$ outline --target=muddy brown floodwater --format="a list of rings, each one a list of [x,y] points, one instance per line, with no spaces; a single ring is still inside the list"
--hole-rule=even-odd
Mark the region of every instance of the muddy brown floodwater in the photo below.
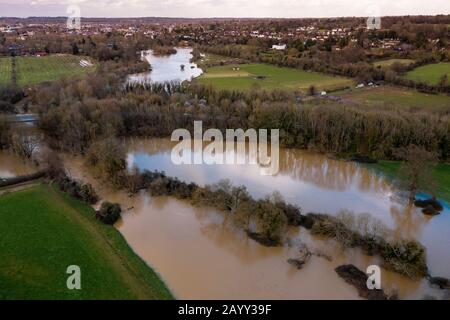
[[[93,183],[104,200],[119,202],[125,211],[122,221],[116,225],[133,249],[152,267],[158,272],[176,296],[183,299],[358,299],[357,291],[336,275],[334,268],[342,264],[353,263],[364,271],[369,265],[379,263],[376,257],[368,257],[356,249],[343,249],[333,241],[319,238],[300,228],[290,228],[291,245],[280,248],[266,248],[249,239],[225,219],[224,215],[213,209],[193,207],[189,202],[165,197],[152,197],[145,191],[131,198],[124,192],[113,190],[104,183],[100,183],[94,172],[85,166],[82,158],[67,157],[66,162],[74,177]],[[450,277],[450,241],[448,208],[440,216],[430,219],[423,216],[419,210],[409,207],[399,192],[388,181],[356,163],[332,160],[324,156],[306,151],[282,149],[280,153],[280,173],[276,176],[260,176],[257,166],[230,166],[216,165],[176,166],[170,161],[171,142],[165,139],[127,140],[129,169],[135,166],[140,169],[163,170],[170,176],[202,185],[213,183],[225,178],[229,179],[235,184],[244,184],[255,198],[262,197],[276,190],[280,191],[289,202],[301,205],[304,212],[316,212],[336,214],[342,209],[352,210],[355,214],[369,213],[381,220],[400,237],[417,239],[427,247],[428,262],[432,275]],[[430,287],[426,280],[415,281],[383,269],[382,280],[383,288],[389,292],[397,290],[402,299],[419,299],[427,295],[441,297],[443,292]],[[296,257],[300,243],[306,244],[310,250],[330,256],[332,260],[315,257],[300,271],[288,264],[287,259]]]
[[[303,228],[292,228],[288,230],[291,245],[279,248],[266,248],[249,239],[226,219],[225,215],[213,209],[194,207],[188,202],[166,197],[151,197],[146,191],[132,197],[125,192],[114,190],[101,180],[92,168],[86,167],[84,158],[67,156],[65,160],[66,166],[73,177],[93,184],[102,199],[120,203],[124,211],[123,218],[116,226],[136,253],[158,272],[176,297],[184,299],[358,299],[357,291],[338,277],[333,268],[352,262],[363,271],[370,265],[379,263],[376,257],[369,257],[356,249],[343,249],[333,241],[313,236]],[[322,155],[305,151],[280,149],[280,173],[276,176],[261,176],[259,168],[252,166],[211,165],[177,166],[171,163],[170,154],[173,143],[166,139],[126,140],[129,151],[127,160],[130,168],[166,171],[167,175],[203,185],[214,183],[226,178],[235,184],[245,185],[254,198],[260,198],[274,191],[280,191],[287,201],[301,206],[304,213],[317,212],[335,215],[344,208],[357,214],[369,213],[382,221],[400,237],[416,239],[426,246],[428,263],[432,275],[450,278],[450,218],[448,206],[440,216],[427,218],[418,210],[408,206],[400,192],[384,178],[358,164],[330,159]],[[382,270],[382,287],[389,292],[397,290],[402,299],[419,299],[427,295],[442,297],[443,292],[429,286],[426,280],[414,281],[393,272]],[[8,177],[32,172],[36,169],[10,155],[0,153],[0,176]],[[329,256],[331,260],[314,256],[302,270],[297,270],[286,262],[288,258],[297,258],[299,244],[306,244],[310,250]]]
[[[9,178],[17,176],[29,174],[38,170],[32,167],[30,161],[25,161],[18,159],[15,155],[5,152],[0,152],[0,178]]]

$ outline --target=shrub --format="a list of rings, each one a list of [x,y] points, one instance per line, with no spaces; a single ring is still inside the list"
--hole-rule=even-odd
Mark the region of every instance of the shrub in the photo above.
[[[94,204],[98,201],[98,197],[93,187],[89,184],[81,184],[76,181],[71,179],[65,175],[60,176],[54,180],[58,185],[60,190],[67,193],[73,197],[77,199],[81,200],[88,204]]]
[[[381,255],[384,260],[386,267],[400,273],[408,276],[413,279],[419,279],[425,277],[428,273],[426,262],[426,250],[421,244],[415,241],[400,241],[392,243],[387,242],[384,247]]]
[[[103,222],[104,223],[110,225],[112,225],[118,221],[121,216],[121,214],[122,210],[119,204],[115,204],[107,202],[103,202],[100,209],[96,214],[96,218]]]
[[[98,141],[92,144],[88,152],[88,160],[91,165],[98,167],[100,171],[116,185],[123,183],[123,178],[126,167],[126,152],[121,143],[117,139],[109,138],[104,140]]]
[[[92,185],[88,184],[83,184],[80,189],[79,194],[81,198],[84,202],[89,204],[93,204],[97,203],[98,199],[98,197]]]
[[[321,214],[309,214],[301,219],[301,225],[308,229],[314,234],[318,234],[333,239],[347,247],[360,247],[368,254],[372,255],[376,254],[380,255],[383,260],[385,267],[407,276],[413,279],[417,279],[427,275],[426,256],[425,248],[419,242],[408,240],[385,240],[392,239],[391,234],[380,221],[365,214],[357,216],[349,212],[343,212],[337,217],[333,217]]]

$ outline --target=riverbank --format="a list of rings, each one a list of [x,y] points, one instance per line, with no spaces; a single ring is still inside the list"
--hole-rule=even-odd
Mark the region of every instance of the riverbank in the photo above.
[[[158,276],[132,250],[118,231],[95,220],[92,208],[48,186],[41,184],[22,191],[6,194],[0,197],[0,217],[2,221],[0,229],[5,245],[0,247],[0,255],[4,258],[0,262],[0,281],[2,287],[0,299],[157,299],[173,299],[172,295]],[[66,286],[67,277],[66,270],[69,265],[78,265],[81,269],[81,290],[68,290]]]

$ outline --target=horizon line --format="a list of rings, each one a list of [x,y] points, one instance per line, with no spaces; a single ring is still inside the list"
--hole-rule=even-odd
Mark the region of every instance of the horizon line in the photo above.
[[[348,18],[367,18],[371,16],[316,16],[294,17],[272,17],[268,16],[264,17],[236,17],[230,16],[218,17],[220,16],[212,17],[193,17],[171,16],[124,16],[116,17],[94,16],[81,16],[80,19],[152,19],[181,19],[192,20],[207,19],[211,20],[216,19],[228,19],[226,20],[245,19],[251,20],[260,19],[277,19],[282,20],[305,19],[325,19]],[[378,17],[429,17],[446,16],[450,16],[450,13],[440,13],[438,14],[415,14],[393,15],[383,15]],[[62,16],[28,16],[24,17],[14,16],[0,16],[0,19],[12,19],[10,18],[19,19],[42,18],[68,18],[68,16],[60,15]]]

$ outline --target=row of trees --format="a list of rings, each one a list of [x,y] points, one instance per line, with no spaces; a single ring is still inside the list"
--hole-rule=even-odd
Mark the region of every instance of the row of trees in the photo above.
[[[420,83],[401,77],[402,73],[422,65],[444,61],[450,61],[450,58],[447,52],[431,53],[425,52],[415,53],[412,57],[418,60],[410,66],[396,66],[389,70],[374,67],[371,63],[371,59],[362,48],[354,47],[347,47],[340,51],[336,52],[326,52],[315,50],[311,50],[301,53],[294,49],[289,50],[286,52],[279,52],[268,54],[264,53],[265,48],[255,47],[245,47],[238,45],[214,46],[199,46],[201,51],[256,62],[265,63],[305,70],[310,70],[318,72],[355,78],[362,82],[383,81],[420,90],[420,91],[430,93],[450,93],[450,83],[446,82],[441,82],[436,85],[432,85],[424,83]]]
[[[46,133],[54,147],[75,152],[85,152],[94,141],[104,137],[149,136],[169,136],[174,129],[181,128],[193,129],[193,120],[203,120],[205,128],[211,127],[225,130],[227,128],[280,128],[281,145],[290,147],[311,148],[321,152],[327,152],[341,154],[362,154],[381,159],[396,159],[395,150],[413,144],[437,154],[440,160],[448,161],[450,153],[450,131],[448,115],[436,114],[424,111],[412,112],[395,108],[378,109],[359,105],[345,105],[325,100],[298,105],[295,99],[295,95],[280,91],[268,92],[257,90],[242,92],[219,91],[199,84],[187,87],[175,85],[131,88],[125,89],[121,83],[117,83],[115,78],[91,76],[81,82],[55,83],[43,89],[32,99],[40,108],[41,119],[40,126]],[[49,93],[52,97],[41,101],[43,91]],[[94,90],[98,87],[104,90]]]

